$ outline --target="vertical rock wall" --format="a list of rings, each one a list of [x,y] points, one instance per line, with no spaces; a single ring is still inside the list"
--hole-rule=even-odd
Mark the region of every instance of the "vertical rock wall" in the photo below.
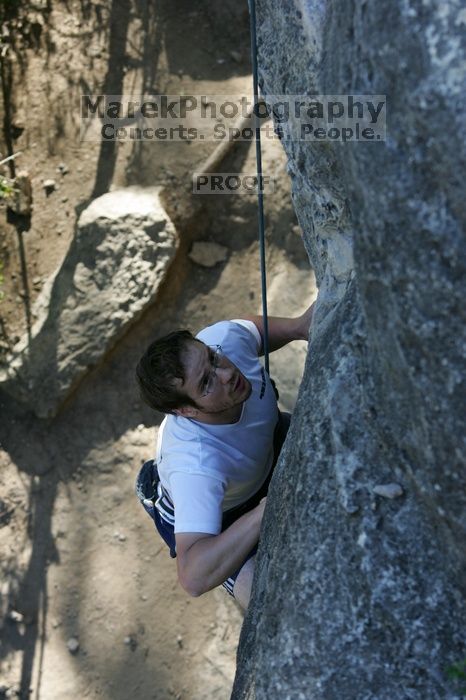
[[[451,700],[462,697],[465,685],[449,679],[448,668],[466,659],[466,520],[464,419],[466,247],[464,237],[466,210],[464,194],[465,143],[466,13],[460,2],[394,0],[379,2],[332,0],[258,0],[259,52],[262,88],[264,94],[387,94],[387,141],[376,143],[286,142],[295,206],[320,289],[317,309],[304,376],[290,434],[271,487],[257,565],[254,596],[242,630],[233,699],[372,700]]]

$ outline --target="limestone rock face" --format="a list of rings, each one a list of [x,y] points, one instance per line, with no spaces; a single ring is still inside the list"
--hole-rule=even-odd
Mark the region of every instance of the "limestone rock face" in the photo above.
[[[465,682],[450,680],[448,669],[466,658],[466,510],[464,420],[466,248],[464,238],[466,207],[464,194],[466,46],[465,15],[460,3],[383,1],[297,0],[293,3],[258,0],[259,60],[263,93],[268,94],[387,94],[387,141],[375,143],[286,142],[295,206],[320,289],[305,371],[291,428],[269,492],[257,562],[253,598],[242,630],[233,700],[282,698],[309,700],[460,700]]]
[[[31,338],[24,337],[14,349],[8,370],[0,375],[2,386],[15,397],[26,402],[41,417],[53,415],[61,402],[87,370],[96,364],[154,299],[177,249],[177,234],[160,201],[158,189],[128,188],[111,192],[93,201],[80,217],[75,237],[60,269],[44,286],[35,311],[39,318],[32,329]]]

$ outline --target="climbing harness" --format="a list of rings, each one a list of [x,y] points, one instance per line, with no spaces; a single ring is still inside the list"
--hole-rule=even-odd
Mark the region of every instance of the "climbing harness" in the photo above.
[[[255,127],[256,161],[257,167],[258,197],[258,215],[260,258],[262,301],[264,331],[263,344],[265,369],[269,375],[269,345],[268,326],[267,303],[266,268],[265,257],[265,233],[263,199],[263,183],[261,149],[260,123],[258,113],[259,98],[258,91],[257,37],[256,28],[256,13],[255,0],[249,0],[250,21],[251,53],[253,73],[253,83],[254,101],[253,116]]]

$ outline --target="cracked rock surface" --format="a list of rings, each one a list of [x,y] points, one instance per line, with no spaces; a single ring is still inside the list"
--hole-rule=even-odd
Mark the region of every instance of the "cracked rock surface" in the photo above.
[[[320,290],[304,376],[289,435],[269,492],[256,570],[253,599],[242,630],[233,700],[275,698],[326,700],[452,700],[461,697],[461,684],[449,677],[448,669],[464,659],[466,643],[464,438],[464,379],[465,207],[461,171],[466,159],[464,140],[465,114],[465,54],[464,13],[458,4],[425,3],[422,13],[400,1],[379,3],[299,0],[292,4],[258,1],[260,77],[264,94],[386,94],[389,118],[386,141],[377,144],[285,141],[295,207]]]

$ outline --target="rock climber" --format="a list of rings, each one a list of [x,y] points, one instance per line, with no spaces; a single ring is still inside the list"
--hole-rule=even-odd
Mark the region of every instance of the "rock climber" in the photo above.
[[[175,331],[152,343],[138,362],[136,374],[142,397],[151,408],[167,414],[160,426],[155,459],[144,463],[137,480],[136,489],[141,501],[176,559],[179,583],[191,596],[198,596],[221,584],[246,609],[250,599],[256,550],[269,482],[289,425],[289,414],[279,413],[274,386],[259,359],[263,351],[264,324],[261,316],[250,316],[230,321],[221,321],[204,329],[195,337],[187,330]],[[301,316],[294,318],[269,317],[268,322],[269,350],[274,351],[294,340],[307,340],[313,312],[312,304]]]

